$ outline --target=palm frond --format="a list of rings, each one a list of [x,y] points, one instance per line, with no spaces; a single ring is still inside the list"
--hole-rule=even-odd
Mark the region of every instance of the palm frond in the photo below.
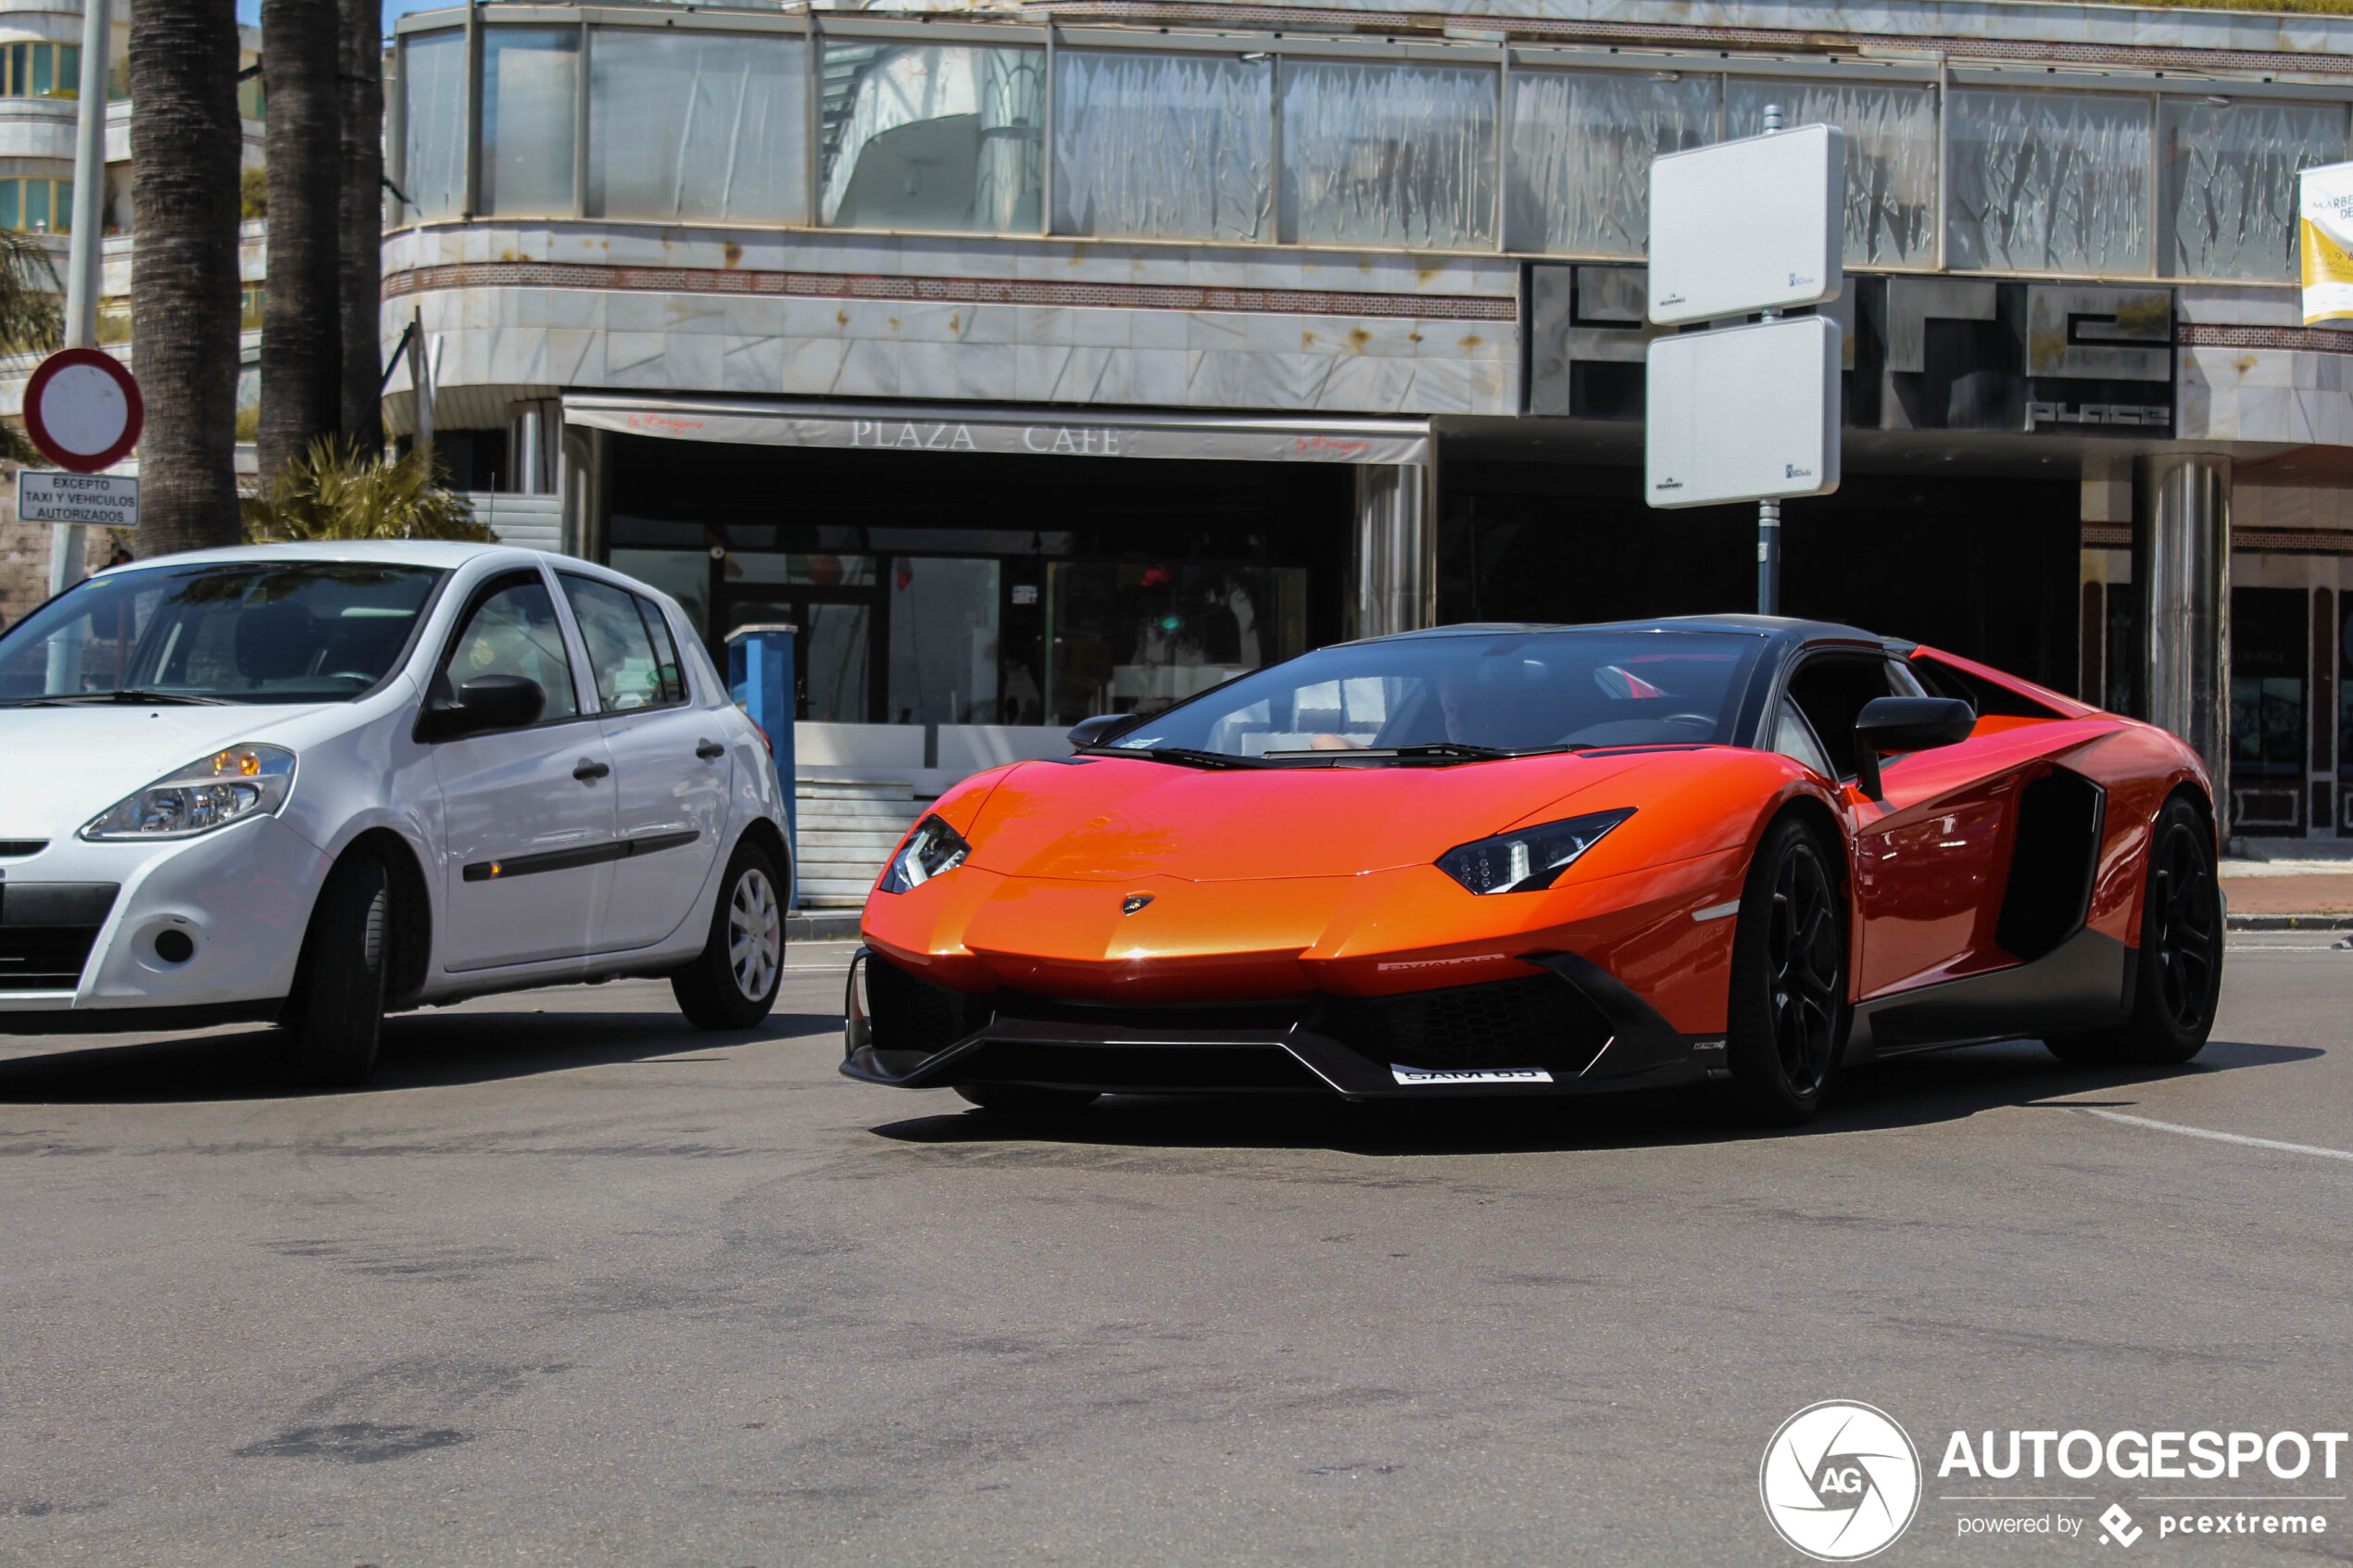
[[[44,351],[59,346],[63,341],[62,288],[50,250],[33,234],[0,230],[0,352]]]
[[[390,461],[379,454],[359,452],[335,440],[321,439],[280,470],[266,495],[250,495],[241,502],[247,542],[424,538],[494,543],[494,533],[475,521],[466,498],[447,488],[446,470],[421,451]]]

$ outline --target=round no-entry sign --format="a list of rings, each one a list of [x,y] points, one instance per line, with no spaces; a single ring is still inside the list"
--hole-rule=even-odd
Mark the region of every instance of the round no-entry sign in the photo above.
[[[28,433],[37,448],[65,470],[95,473],[126,457],[139,439],[144,421],[144,403],[132,373],[110,356],[93,348],[68,348],[50,355],[32,373],[24,391],[23,414]]]

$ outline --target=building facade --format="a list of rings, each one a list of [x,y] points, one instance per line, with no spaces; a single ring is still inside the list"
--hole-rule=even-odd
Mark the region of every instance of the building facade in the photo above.
[[[564,543],[676,593],[714,643],[754,622],[798,626],[801,713],[845,771],[891,764],[928,785],[998,750],[1039,747],[1078,717],[1163,703],[1332,638],[1453,620],[1587,620],[1754,606],[1753,510],[1651,511],[1640,496],[1647,164],[1658,154],[1759,131],[1768,104],[1847,135],[1844,483],[1834,495],[1787,504],[1784,608],[1916,637],[2192,730],[2225,771],[2237,833],[2353,837],[2344,592],[2353,586],[2353,333],[2300,325],[2291,246],[2297,169],[2346,159],[2353,117],[2353,18],[1927,0],[1787,5],[1518,0],[1408,8],[1104,0],[889,12],[494,2],[402,20],[393,90],[384,343],[416,339],[389,383],[391,427],[412,433],[422,392],[436,446],[466,488],[508,495]]]

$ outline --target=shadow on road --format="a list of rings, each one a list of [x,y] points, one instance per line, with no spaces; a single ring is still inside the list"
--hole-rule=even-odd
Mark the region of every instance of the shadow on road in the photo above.
[[[1110,1146],[1191,1148],[1320,1148],[1369,1156],[1481,1154],[1700,1144],[1765,1138],[1809,1138],[1951,1122],[1986,1110],[2086,1095],[2112,1097],[2081,1103],[2126,1106],[2136,1085],[2174,1078],[2281,1065],[2323,1056],[2320,1048],[2215,1040],[2193,1063],[2175,1068],[2082,1067],[2060,1062],[2034,1041],[2016,1041],[1880,1062],[1843,1073],[1823,1115],[1797,1129],[1755,1129],[1730,1123],[1708,1098],[1696,1092],[1632,1093],[1579,1099],[1492,1098],[1358,1104],[1306,1096],[1201,1097],[1111,1096],[1080,1112],[1040,1123],[977,1110],[876,1125],[875,1135],[909,1143],[1044,1141]]]
[[[258,1025],[201,1035],[125,1041],[95,1035],[88,1045],[0,1061],[0,1103],[133,1103],[281,1098],[296,1094],[377,1093],[505,1080],[611,1063],[665,1058],[692,1059],[709,1048],[839,1031],[839,1016],[774,1013],[751,1032],[698,1034],[674,1011],[472,1010],[405,1014],[386,1020],[376,1073],[362,1089],[310,1090],[289,1085],[280,1064],[283,1037],[271,1028]]]

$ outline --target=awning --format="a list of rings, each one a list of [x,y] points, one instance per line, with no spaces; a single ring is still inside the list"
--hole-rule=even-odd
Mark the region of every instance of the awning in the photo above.
[[[686,440],[813,447],[1092,457],[1373,464],[1424,464],[1429,460],[1428,421],[1237,416],[1181,413],[1052,412],[1001,407],[939,405],[854,406],[804,402],[650,397],[599,394],[567,394],[562,400],[567,424],[632,434]]]

